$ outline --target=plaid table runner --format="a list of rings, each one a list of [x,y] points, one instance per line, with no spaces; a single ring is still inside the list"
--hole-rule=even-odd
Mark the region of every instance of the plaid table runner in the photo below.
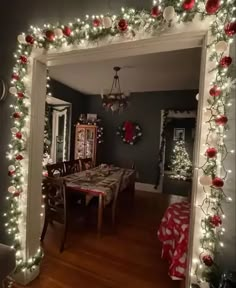
[[[76,190],[87,193],[91,195],[95,195],[96,196],[102,193],[105,195],[105,203],[107,204],[112,200],[114,192],[119,181],[120,173],[125,169],[123,178],[121,185],[121,191],[128,187],[130,183],[134,180],[135,171],[131,169],[126,169],[115,167],[101,168],[103,167],[99,166],[92,169],[65,176],[64,178],[66,182],[67,187],[72,188],[70,189]]]

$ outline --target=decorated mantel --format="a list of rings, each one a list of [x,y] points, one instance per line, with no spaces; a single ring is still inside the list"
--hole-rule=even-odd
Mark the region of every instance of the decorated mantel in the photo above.
[[[234,84],[232,68],[232,59],[229,54],[229,49],[236,31],[236,8],[233,0],[222,1],[216,0],[194,0],[172,1],[162,0],[158,4],[155,0],[149,11],[122,8],[118,15],[110,15],[86,16],[84,20],[79,19],[68,24],[60,24],[56,25],[46,24],[43,28],[31,26],[27,33],[18,36],[18,44],[15,56],[16,61],[13,70],[10,91],[16,102],[12,106],[12,118],[11,139],[7,156],[9,160],[8,176],[10,180],[7,199],[8,209],[4,215],[6,231],[9,235],[12,247],[16,249],[17,266],[14,277],[17,281],[25,284],[33,280],[39,273],[39,267],[43,254],[39,241],[41,209],[40,204],[41,200],[40,179],[43,150],[44,108],[42,88],[47,82],[40,76],[46,74],[46,69],[40,59],[44,59],[66,52],[99,47],[103,47],[112,43],[131,43],[135,41],[136,47],[141,39],[148,50],[148,39],[154,39],[157,43],[167,35],[169,40],[177,35],[180,42],[181,32],[195,33],[199,31],[205,35],[203,49],[207,48],[203,61],[202,82],[199,95],[200,121],[198,132],[199,142],[197,146],[197,167],[194,172],[195,178],[193,210],[192,227],[189,253],[190,261],[186,284],[188,288],[192,282],[201,287],[209,287],[209,276],[216,266],[215,255],[224,245],[224,220],[223,203],[232,200],[229,192],[233,184],[227,184],[231,172],[225,165],[228,153],[234,153],[235,142],[227,144],[226,132],[228,128],[228,110],[232,104],[231,97],[231,90]],[[235,161],[231,155],[230,161]]]

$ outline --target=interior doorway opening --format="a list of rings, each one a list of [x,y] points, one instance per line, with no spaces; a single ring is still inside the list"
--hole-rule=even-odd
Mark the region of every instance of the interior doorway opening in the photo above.
[[[97,95],[99,94],[98,90],[99,91],[101,90],[101,86],[103,87],[108,85],[104,84],[100,85],[101,81],[102,80],[98,80],[99,86],[98,84],[95,88],[95,85],[91,85],[90,83],[91,87],[91,89],[97,89],[97,93],[94,94],[96,95],[88,95],[88,93],[84,94],[84,95],[85,101],[86,99],[87,98],[89,99],[89,103],[91,106],[89,107],[92,107],[92,110],[85,111],[87,110],[82,111],[83,113],[81,114],[91,114],[89,115],[93,114],[91,115],[102,113],[103,117],[104,116],[106,122],[107,120],[109,124],[110,123],[111,126],[111,119],[109,122],[108,116],[109,114],[109,117],[113,118],[113,119],[118,117],[118,118],[120,117],[119,121],[121,122],[121,121],[126,119],[127,118],[122,119],[123,116],[125,116],[123,117],[127,117],[128,114],[130,118],[130,115],[131,115],[133,115],[133,118],[134,116],[134,114],[132,114],[132,112],[131,113],[131,114],[130,113],[131,109],[134,109],[135,111],[135,107],[137,110],[137,107],[134,106],[136,105],[135,102],[136,104],[135,96],[138,100],[136,101],[141,101],[141,97],[142,97],[140,94],[141,93],[143,93],[140,91],[139,90],[139,94],[135,95],[134,94],[132,98],[132,94],[131,92],[130,107],[127,108],[127,111],[122,111],[124,112],[122,114],[113,114],[110,112],[105,111],[104,108],[103,106],[102,108],[102,102],[101,95]],[[62,70],[63,72],[63,67],[67,68],[64,70],[67,71],[71,70],[73,75],[76,75],[77,82],[82,81],[81,83],[85,85],[84,81],[83,80],[83,76],[84,78],[88,78],[88,77],[85,73],[85,69],[84,67],[88,66],[89,64],[91,69],[92,68],[90,71],[89,69],[87,70],[88,74],[89,75],[93,78],[92,79],[95,77],[92,77],[91,72],[96,70],[97,69],[101,71],[103,69],[99,68],[99,62],[97,61],[95,62],[86,63],[86,62],[81,65],[82,67],[80,69],[83,71],[82,80],[80,80],[80,75],[79,71],[77,72],[71,68],[72,66],[73,68],[73,65],[70,67],[71,66],[66,65],[68,66],[60,66],[52,67],[53,68],[48,67],[49,71],[49,74],[53,82],[54,81],[60,79],[60,80],[63,84],[64,86],[66,81],[66,80],[62,78],[59,77],[62,77],[63,73]],[[199,79],[198,80],[199,76],[198,74],[198,76],[194,83],[196,83],[193,85],[195,85],[193,90],[191,94],[191,95],[186,95],[189,93],[185,93],[184,99],[187,99],[188,96],[192,99],[190,102],[191,103],[195,103],[194,104],[193,106],[195,107],[195,119],[197,115],[197,105],[196,94],[198,91],[198,89],[197,89],[199,85],[198,83]],[[158,164],[158,160],[157,162],[158,156],[159,145],[160,139],[156,139],[156,142],[155,149],[153,149],[153,153],[149,160],[148,161],[149,163],[151,159],[153,160],[154,158],[155,165],[152,166],[147,168],[147,165],[144,166],[146,166],[146,170],[145,168],[143,169],[147,171],[147,174],[151,174],[149,173],[154,171],[152,171],[152,167],[156,167]],[[156,115],[158,119],[159,117],[159,121],[162,121],[161,120],[161,108],[167,108],[165,109],[170,108],[175,108],[179,105],[176,106],[175,105],[177,104],[175,102],[174,105],[175,107],[172,107],[172,105],[169,105],[171,104],[167,101],[163,107],[160,106],[160,109],[157,111],[160,111],[155,113],[155,111],[152,112],[154,112],[153,115],[157,114]],[[165,205],[168,205],[164,207],[167,208],[169,207],[167,206],[173,204],[173,202],[178,201],[176,202],[180,201],[181,203],[181,199],[182,201],[185,200],[177,197],[174,197],[169,200],[165,200],[163,201],[167,201]],[[116,59],[107,61],[108,62],[109,62],[108,66],[112,66],[111,67],[117,64],[118,61],[119,63],[122,62],[122,58],[118,58],[120,59]],[[86,109],[88,107],[88,103],[86,103],[86,101],[84,103],[84,100],[81,101],[82,97],[81,99],[81,91],[78,92],[78,96],[80,103],[80,105],[83,105],[85,103],[84,107],[85,105]],[[145,132],[147,133],[148,129],[147,127],[149,126],[149,130],[150,129],[149,132],[152,131],[153,131],[153,123],[149,118],[148,123],[149,121],[149,125],[148,124],[145,129],[146,130]],[[149,95],[150,99],[152,99],[153,101],[154,97],[155,96],[151,95],[153,90],[156,90],[152,88],[148,88],[151,90],[149,91],[142,91],[144,92],[148,92],[150,94],[145,96],[147,96],[145,101],[147,101],[148,98],[147,98]],[[167,97],[169,97],[169,100],[174,98],[176,95],[176,91],[175,93],[171,93],[170,91],[169,92],[167,91],[166,98]],[[144,199],[142,200],[144,204],[145,202],[150,196],[145,195],[147,196],[144,195],[146,194],[140,194],[142,195],[138,195],[138,197],[142,197],[138,199]],[[110,162],[110,164],[114,163],[114,160],[108,159],[110,158],[105,158],[106,161],[102,161],[98,162],[99,166],[101,163],[103,166],[104,162]],[[152,188],[154,186],[157,175],[156,172],[157,174],[157,169],[154,174],[153,172],[153,176],[154,176],[152,180],[153,182],[151,184]],[[131,66],[133,65],[127,65],[128,67],[127,71],[129,71],[125,73],[128,73],[130,75],[132,75],[132,70],[135,69]],[[131,84],[132,86],[132,81],[129,80],[128,80],[128,79],[128,76],[125,75],[123,79],[121,76],[121,80],[122,80],[124,79],[129,81],[127,81],[127,82],[129,86],[129,89]],[[90,226],[90,228],[87,227],[85,230],[82,229],[81,231],[85,231],[85,236],[88,230],[87,229],[89,229],[90,231],[93,231],[94,227],[94,226],[92,222],[92,226]],[[113,144],[111,145],[109,142],[109,137],[108,138],[107,138],[104,140],[108,139],[108,142],[105,144],[109,145],[107,146],[109,150],[109,146],[112,146],[114,151],[116,146],[117,145]],[[113,132],[112,136],[109,136],[111,137],[117,137],[116,132],[115,126],[113,127],[112,128],[112,132]],[[51,239],[49,241],[49,243],[54,240],[51,240],[54,239],[54,235],[53,237],[52,232],[49,228],[49,236]],[[142,169],[138,168],[140,169],[137,169],[137,172],[139,173],[137,173],[139,177],[143,177],[142,173]],[[137,190],[141,190],[146,188],[144,187],[148,187],[144,185],[142,186],[141,187],[139,182],[138,186],[139,185]],[[162,94],[158,95],[158,91],[154,91],[153,95],[154,93],[156,97],[166,97],[164,96],[160,95]],[[73,250],[73,245],[70,239],[69,242],[69,246],[68,248]],[[157,197],[161,197],[159,195],[155,195],[154,197],[157,204],[158,199],[157,201],[158,198],[160,202],[161,200]],[[121,142],[122,148],[126,149],[126,146],[128,150],[129,149],[130,149],[129,145],[128,147],[123,144]],[[78,121],[80,119],[81,113],[76,116],[76,121]],[[104,230],[105,228],[105,230],[106,231],[107,228],[106,228],[107,226],[108,228],[110,223],[108,222],[110,221],[107,221],[108,223],[107,222],[105,226]],[[154,56],[159,54],[152,54],[147,56],[151,59],[151,57],[156,57]],[[178,95],[178,99],[177,101],[178,103],[179,99],[181,99],[181,91]],[[188,48],[187,50],[182,50],[183,55],[185,52],[188,53],[189,53],[189,52]],[[46,237],[44,241],[45,243],[45,247],[47,247],[47,239]],[[73,126],[77,125],[76,124],[76,122],[75,122],[73,123],[72,124],[72,130],[73,128],[75,129],[75,127],[74,127]],[[160,53],[161,57],[164,58],[165,53]],[[142,71],[143,75],[142,73],[141,77],[144,77],[144,74],[146,74],[145,71]],[[189,109],[193,108],[190,103],[189,105],[187,108]],[[66,74],[68,73],[64,72],[70,80],[71,81],[72,81],[69,75]],[[102,63],[103,66],[106,66],[106,61],[104,61]],[[53,251],[48,251],[49,255],[51,254],[49,253],[55,253],[55,251],[51,252]],[[139,83],[139,81],[135,81],[135,79],[133,79],[134,83]],[[142,112],[145,114],[143,114],[144,116],[148,114],[148,111],[145,112],[147,113]],[[143,208],[142,207],[141,205],[140,208],[140,209],[145,209],[145,203]],[[118,162],[114,164],[116,164],[116,166],[120,166],[119,165],[122,161],[119,164]],[[137,91],[135,91],[135,87],[133,90],[133,94],[136,92],[137,93]],[[159,130],[161,126],[160,123],[160,122],[158,124]],[[106,233],[105,231],[105,235],[105,236],[103,234],[103,237],[107,238],[106,237],[107,237]],[[55,234],[57,235],[55,239],[58,239],[58,233]],[[104,73],[102,74],[106,74],[106,70],[104,68]],[[149,109],[149,116],[151,115],[151,111]],[[152,136],[151,138],[152,140],[153,141],[155,137]],[[180,81],[178,82],[179,81],[175,82],[179,84],[177,85],[180,85]],[[110,78],[108,77],[104,77],[107,82],[107,78]],[[138,59],[142,58],[141,54],[138,58],[140,58]],[[98,68],[94,68],[94,66],[96,66],[97,64]],[[191,76],[189,76],[190,78],[188,79],[191,79],[193,82],[193,78],[192,80]],[[188,82],[188,85],[190,85],[190,81],[186,81]],[[156,234],[155,237],[158,242],[157,236]],[[168,54],[170,58],[171,51],[169,54],[167,53]],[[115,142],[116,142],[119,140],[116,138]],[[69,234],[72,238],[76,236],[71,236],[71,234]],[[169,90],[171,89],[170,88],[169,86],[167,90]],[[111,150],[109,154],[111,155],[112,154]],[[167,95],[168,93],[171,94],[173,94],[168,96],[169,95]],[[104,133],[106,133],[106,129],[105,128]],[[124,209],[126,209],[124,208],[125,207],[121,208],[121,212],[123,208]],[[133,217],[132,214],[133,213],[129,214],[132,216],[130,217]],[[184,79],[184,77],[182,78],[183,80],[181,81],[185,82],[183,81]],[[142,145],[142,142],[140,142],[140,145]],[[162,211],[162,214],[164,214],[164,211]],[[177,286],[180,283],[176,283]],[[138,156],[137,159],[133,159],[135,160],[138,160]],[[187,73],[187,71],[185,72],[189,75],[189,73]],[[134,148],[135,149],[138,149],[136,148],[135,147],[134,145]],[[154,190],[152,190],[155,192],[158,192]],[[108,236],[109,234],[111,232],[108,232]],[[80,65],[77,65],[78,68]],[[72,86],[74,85],[70,85],[73,87],[72,90],[74,87]],[[199,65],[200,67],[200,63],[198,63]],[[137,118],[135,119],[137,122]],[[147,184],[149,183],[145,183],[143,184]],[[129,209],[129,212],[131,212],[131,211]],[[96,219],[96,215],[95,213],[95,217]],[[184,88],[181,89],[185,90]],[[147,198],[145,201],[146,196]],[[154,225],[153,228],[151,229],[154,229]],[[201,54],[202,53],[198,54],[201,55]],[[60,98],[63,99],[63,97]],[[145,107],[141,108],[144,109],[144,108]],[[136,118],[137,116],[137,115],[135,116]],[[73,141],[73,139],[70,140]],[[145,140],[144,138],[143,142]],[[132,152],[132,150],[129,151]],[[159,224],[155,225],[158,226],[158,225]],[[174,285],[172,284],[171,284],[172,286]],[[194,48],[193,51],[194,53]],[[168,73],[167,71],[166,74]],[[109,80],[108,82],[110,83]],[[123,83],[122,81],[120,82]],[[90,86],[88,86],[89,87],[90,89]],[[130,89],[131,90],[132,92],[132,89]],[[137,147],[138,147],[140,146],[136,146]],[[73,159],[73,154],[72,157]],[[127,154],[126,157],[127,159]],[[132,159],[128,159],[131,160],[132,160]],[[124,212],[125,210],[123,210],[123,211]],[[127,216],[128,218],[128,213]],[[122,220],[122,215],[121,218]],[[153,216],[156,217],[158,216]],[[160,260],[162,261],[161,258]],[[174,53],[173,51],[172,53]],[[167,59],[166,61],[168,61]],[[56,68],[58,67],[58,69]],[[56,74],[56,78],[55,76]],[[141,126],[143,126],[142,124]],[[130,156],[129,154],[128,156]],[[118,158],[117,160],[119,160]],[[141,174],[140,172],[141,170]],[[151,201],[153,201],[152,199]],[[158,217],[160,217],[159,215]],[[95,221],[91,221],[93,222]],[[108,224],[108,225],[108,226],[106,225]],[[82,235],[81,237],[83,237]],[[49,246],[50,247],[50,243]],[[52,248],[48,248],[50,249]],[[132,57],[131,58],[132,60]],[[196,74],[196,71],[195,72]],[[150,78],[149,79],[150,81]],[[163,94],[163,91],[162,92]],[[139,96],[139,99],[138,98]],[[123,114],[123,115],[122,117],[122,115]],[[104,119],[103,120],[104,122]],[[148,189],[147,190],[148,192]],[[90,229],[93,229],[91,230]],[[157,234],[157,231],[156,232]],[[114,255],[115,257],[115,254]]]

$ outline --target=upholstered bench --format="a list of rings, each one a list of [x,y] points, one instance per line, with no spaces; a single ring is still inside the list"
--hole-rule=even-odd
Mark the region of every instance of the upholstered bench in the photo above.
[[[0,245],[0,287],[3,287],[3,280],[14,270],[16,262],[15,257],[15,251],[8,246],[1,244]]]

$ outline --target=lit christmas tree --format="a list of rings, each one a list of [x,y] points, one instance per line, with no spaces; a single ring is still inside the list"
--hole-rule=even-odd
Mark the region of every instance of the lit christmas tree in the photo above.
[[[183,180],[185,181],[190,178],[192,177],[192,163],[190,160],[188,152],[187,152],[185,147],[185,143],[180,137],[180,139],[176,141],[171,158],[171,163],[170,167],[171,171],[171,178],[179,180]]]

